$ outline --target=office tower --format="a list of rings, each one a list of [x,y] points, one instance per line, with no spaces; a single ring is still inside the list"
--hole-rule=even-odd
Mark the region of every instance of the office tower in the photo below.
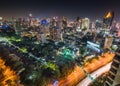
[[[84,29],[88,30],[90,25],[89,26],[90,22],[89,18],[85,18],[83,19],[82,20],[82,29]]]
[[[108,12],[107,14],[103,19],[103,21],[104,27],[109,29],[112,24],[114,17],[114,12]]]

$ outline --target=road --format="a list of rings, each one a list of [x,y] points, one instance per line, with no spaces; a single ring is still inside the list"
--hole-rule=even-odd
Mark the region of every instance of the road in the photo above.
[[[86,78],[86,75],[85,72],[82,70],[82,68],[80,68],[80,66],[77,65],[75,66],[74,71],[65,78],[64,78],[58,81],[58,86],[76,86],[76,84],[78,84],[79,83],[80,84],[80,81]],[[103,56],[98,56],[99,59],[92,59],[91,63],[88,62],[88,63],[86,63],[86,65],[83,67],[86,72],[90,74],[93,73],[93,71],[98,70],[100,68],[101,69],[101,66],[103,68],[107,64],[113,60],[114,54],[113,53],[105,53]],[[104,68],[104,71],[98,71],[97,76],[101,75],[103,73],[106,71],[106,68],[107,70],[111,69],[109,68],[110,66]],[[78,86],[88,86],[86,85],[88,83],[88,84],[91,83],[92,81],[88,79],[87,81],[87,83],[85,82],[85,84],[83,82],[82,85],[78,85]],[[48,86],[53,86],[53,83],[48,84]],[[88,83],[88,81],[91,81]],[[94,74],[93,74],[94,75]],[[96,75],[96,74],[95,74]],[[94,77],[94,76],[93,76]],[[86,80],[85,80],[86,81]],[[83,84],[84,84],[84,85]]]
[[[109,71],[109,70],[111,66],[111,63],[113,62],[109,63],[106,65],[100,68],[91,74],[91,76],[95,79],[104,73],[108,71]],[[88,77],[87,77],[81,81],[77,86],[88,86],[91,82],[92,84],[92,80]]]

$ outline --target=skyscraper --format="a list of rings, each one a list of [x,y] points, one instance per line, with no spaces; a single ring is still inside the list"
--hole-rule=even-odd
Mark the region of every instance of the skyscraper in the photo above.
[[[32,14],[30,12],[29,17],[29,26],[33,25],[32,24]]]
[[[104,85],[105,86],[120,86],[120,43],[118,43],[118,50],[117,48],[116,54],[113,60],[113,62],[111,66],[111,68],[107,77],[107,79]]]
[[[90,23],[90,22],[89,18],[85,18],[83,19],[82,20],[82,29],[87,29],[85,30],[89,29]]]
[[[104,26],[107,28],[111,28],[110,27],[112,24],[112,22],[114,18],[114,12],[108,12],[107,14],[103,19]]]
[[[120,57],[115,57],[112,64],[111,68],[107,77],[107,79],[104,86],[120,86]]]

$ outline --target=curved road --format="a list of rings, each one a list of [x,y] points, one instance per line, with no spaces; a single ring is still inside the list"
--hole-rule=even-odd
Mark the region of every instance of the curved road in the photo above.
[[[111,62],[106,65],[97,70],[91,74],[90,75],[95,79],[104,73],[110,70],[111,64],[113,62]],[[81,81],[77,86],[88,86],[91,82],[92,84],[92,80],[88,77],[87,77]]]

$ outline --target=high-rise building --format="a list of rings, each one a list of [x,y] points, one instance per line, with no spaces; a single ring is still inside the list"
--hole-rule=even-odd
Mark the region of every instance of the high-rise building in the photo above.
[[[64,15],[62,21],[62,28],[63,30],[67,28],[67,19]]]
[[[51,26],[49,32],[50,30],[50,37],[53,41],[55,38],[55,32],[56,22],[54,18],[51,22]]]
[[[0,21],[3,20],[2,16],[1,18],[0,16]]]
[[[105,48],[111,49],[110,48],[112,45],[113,41],[113,37],[111,36],[109,36],[105,38],[104,47]]]
[[[107,77],[107,79],[104,85],[105,86],[120,86],[120,56],[115,56],[115,57],[111,66],[111,68]]]
[[[120,37],[120,29],[118,32],[118,37]]]
[[[1,16],[0,19],[0,27],[3,23],[3,20],[2,22],[3,18]]]
[[[77,17],[75,26],[76,30],[76,31],[80,31],[80,30],[82,26],[82,19],[81,19],[78,17]]]
[[[97,19],[95,22],[95,27],[96,29],[100,29],[102,26],[102,21]]]
[[[95,29],[95,22],[91,22],[90,25],[90,29]]]
[[[32,19],[32,14],[30,12],[29,17],[29,26],[32,26],[32,22],[33,24]]]
[[[114,12],[108,12],[107,14],[103,19],[103,23],[105,28],[110,28],[110,27],[112,24],[114,17]]]
[[[89,18],[85,18],[83,19],[82,20],[82,29],[89,29],[90,25],[90,21]]]
[[[118,47],[115,53],[115,56],[112,63],[111,68],[109,72],[105,83],[104,86],[120,86],[120,41],[118,44]]]

